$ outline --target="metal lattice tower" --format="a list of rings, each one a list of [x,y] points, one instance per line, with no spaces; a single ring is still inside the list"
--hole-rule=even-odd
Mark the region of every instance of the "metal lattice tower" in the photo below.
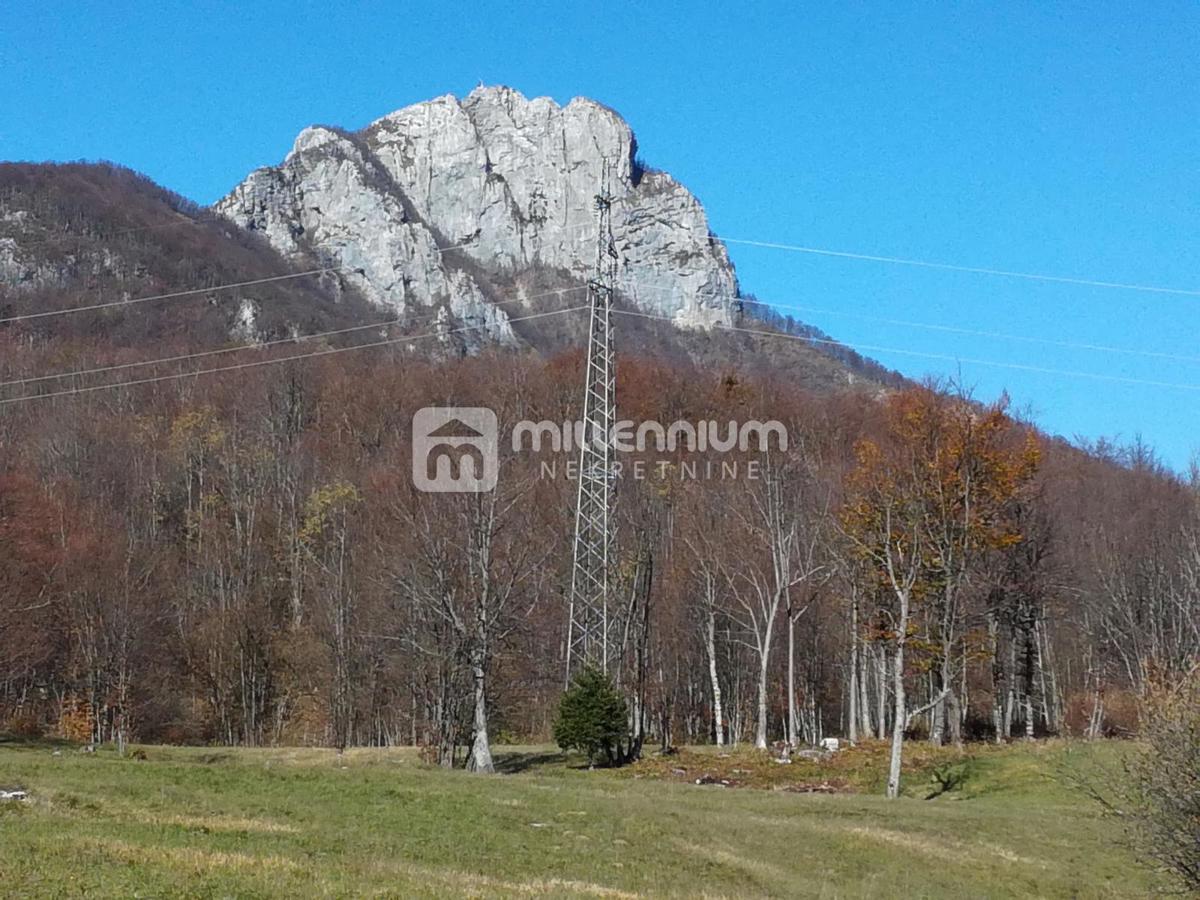
[[[613,435],[615,420],[615,365],[611,311],[616,281],[617,255],[612,235],[611,198],[606,190],[595,197],[598,222],[596,273],[588,285],[590,318],[583,405],[583,432],[580,447],[572,578],[568,627],[566,671],[568,682],[573,672],[589,664],[607,672],[610,661],[609,630],[612,610],[610,606],[610,563],[613,545],[615,485]]]

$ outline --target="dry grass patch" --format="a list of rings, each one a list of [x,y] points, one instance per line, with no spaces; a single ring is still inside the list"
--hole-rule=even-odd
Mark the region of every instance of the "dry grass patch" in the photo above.
[[[157,813],[143,810],[123,812],[122,818],[136,823],[178,827],[193,830],[212,832],[251,832],[269,834],[299,834],[301,829],[293,825],[256,818],[222,815],[193,815]]]
[[[97,851],[125,863],[160,865],[196,872],[214,869],[255,870],[265,872],[297,872],[302,868],[297,861],[275,854],[253,854],[234,851],[210,850],[193,847],[174,847],[141,845],[115,839],[101,838],[84,838],[75,843],[83,849]]]
[[[487,891],[489,896],[499,892],[512,896],[587,896],[636,900],[639,895],[598,884],[578,880],[554,878],[537,878],[525,880],[513,880],[463,871],[421,866],[401,861],[379,861],[371,867],[375,870],[391,873],[401,873],[418,881],[435,881],[456,891],[470,892],[470,896],[479,896],[478,891]]]
[[[992,843],[969,843],[951,840],[937,842],[916,834],[875,827],[856,826],[842,829],[847,833],[874,841],[886,843],[916,853],[967,866],[974,865],[981,853],[1012,863],[1041,866],[1038,861],[1022,856],[1007,848]]]

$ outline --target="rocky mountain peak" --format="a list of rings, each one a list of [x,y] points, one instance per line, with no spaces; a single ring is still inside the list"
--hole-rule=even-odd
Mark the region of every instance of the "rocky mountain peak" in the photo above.
[[[318,125],[303,130],[281,165],[256,170],[214,207],[241,227],[260,232],[275,248],[289,256],[342,267],[344,276],[375,304],[400,313],[425,306],[444,310],[441,320],[482,324],[495,340],[513,339],[509,318],[517,307],[495,303],[512,299],[497,285],[528,269],[549,269],[581,282],[589,276],[595,260],[595,194],[605,188],[614,197],[614,236],[622,259],[620,291],[637,307],[668,316],[679,326],[698,329],[729,322],[739,287],[723,246],[711,240],[704,209],[689,191],[665,173],[641,171],[632,129],[616,112],[594,101],[578,97],[564,106],[547,97],[529,99],[508,87],[478,87],[461,101],[450,94],[390,112],[355,135]]]
[[[311,150],[315,150],[324,145],[332,143],[338,144],[344,149],[353,151],[353,144],[344,137],[339,131],[324,126],[314,125],[304,129],[297,135],[288,158]]]

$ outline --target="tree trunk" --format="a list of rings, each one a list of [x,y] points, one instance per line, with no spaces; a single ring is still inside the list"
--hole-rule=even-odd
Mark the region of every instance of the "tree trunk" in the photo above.
[[[851,632],[848,695],[848,734],[850,742],[855,744],[858,740],[859,696],[858,615],[858,602],[855,594],[851,606]]]
[[[705,637],[712,696],[713,700],[713,730],[716,746],[723,746],[725,742],[724,731],[721,686],[719,681],[716,654],[715,629],[715,614],[711,606],[707,609]]]
[[[767,694],[769,644],[769,636],[767,640],[760,648],[760,660],[757,689],[757,711],[755,747],[761,749],[767,749],[767,729],[768,723]]]
[[[1003,674],[999,643],[999,628],[997,618],[993,612],[989,611],[988,616],[988,625],[989,647],[992,659],[991,674],[992,700],[991,704],[992,722],[994,734],[994,741],[998,744],[1003,742],[1003,721],[1002,698]]]
[[[903,741],[907,715],[904,679],[904,641],[901,637],[897,642],[894,660],[893,675],[894,707],[894,718],[892,730],[889,770],[886,795],[888,799],[894,799],[898,797],[900,786],[901,768]]]
[[[741,666],[735,665],[733,669],[733,680],[731,686],[733,701],[730,707],[729,745],[736,745],[742,738],[744,734],[744,718],[745,708],[742,675],[743,670]]]
[[[453,705],[452,693],[453,689],[452,679],[445,670],[444,663],[438,677],[438,691],[435,720],[437,724],[438,764],[444,768],[453,768],[455,760],[457,743],[456,726],[457,717]]]
[[[1093,691],[1093,703],[1088,726],[1085,732],[1085,737],[1090,740],[1094,740],[1100,737],[1103,731],[1104,707],[1104,702],[1102,690],[1098,682]]]
[[[948,659],[943,661],[942,680],[943,690],[947,691],[942,707],[945,717],[946,734],[950,743],[957,748],[961,750],[963,746],[962,729],[962,717],[959,696],[953,686],[953,674],[950,670]]]
[[[1003,720],[1003,736],[1006,741],[1011,738],[1012,729],[1015,707],[1015,632],[1010,627],[1009,634],[1009,651],[1008,666],[1006,674],[1006,681],[1007,687]]]
[[[795,660],[794,621],[790,605],[787,611],[788,626],[787,700],[788,704],[787,727],[787,741],[790,747],[796,747],[798,742],[797,719],[797,709],[795,687]]]
[[[1032,625],[1026,617],[1023,629],[1023,638],[1025,643],[1024,678],[1024,702],[1025,736],[1026,740],[1032,740],[1035,735],[1034,702],[1035,684],[1035,656],[1034,635]]]
[[[896,632],[896,643],[893,672],[894,714],[889,765],[889,773],[886,792],[887,799],[896,799],[899,795],[904,734],[907,724],[907,711],[904,678],[904,661],[909,615],[909,596],[905,591],[897,590],[899,610]]]
[[[1052,662],[1050,656],[1048,638],[1044,634],[1044,630],[1039,622],[1035,627],[1035,638],[1037,642],[1037,660],[1043,703],[1043,711],[1046,728],[1049,733],[1054,734],[1058,732],[1060,718],[1058,705],[1059,699],[1057,684]],[[1045,639],[1045,647],[1043,650],[1043,639]],[[1049,678],[1046,677],[1049,668]]]
[[[472,673],[474,688],[474,714],[473,718],[474,736],[470,755],[467,766],[468,770],[481,773],[493,773],[494,769],[488,733],[488,720],[486,698],[486,679],[485,670],[481,660],[477,658],[472,662]]]
[[[860,716],[860,730],[863,738],[871,738],[875,733],[875,727],[872,720],[870,701],[870,682],[867,656],[860,642],[859,702]]]
[[[884,740],[887,734],[886,697],[886,683],[887,679],[886,666],[886,653],[881,650],[876,654],[875,663],[877,694],[877,726],[876,735],[878,740]]]
[[[936,746],[941,746],[944,742],[947,713],[945,698],[937,701],[931,709],[929,715],[929,742]],[[945,665],[944,660],[937,669],[930,672],[929,684],[930,696],[939,696],[945,687]]]

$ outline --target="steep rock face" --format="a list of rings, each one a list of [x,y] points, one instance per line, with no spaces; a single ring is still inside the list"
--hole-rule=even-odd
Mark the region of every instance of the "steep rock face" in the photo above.
[[[117,274],[132,274],[128,265],[116,254],[103,247],[93,254],[67,253],[58,255],[54,259],[37,254],[38,247],[35,239],[32,247],[22,246],[23,242],[8,234],[0,234],[0,287],[18,291],[30,291],[61,286],[80,276],[98,276],[106,273]],[[0,200],[0,227],[19,235],[28,228],[28,213],[24,210],[10,210]]]
[[[433,231],[409,215],[404,199],[375,161],[350,138],[328,128],[313,127],[302,131],[282,166],[257,170],[216,205],[218,210],[243,227],[262,233],[276,249],[288,256],[309,259],[315,265],[337,267],[343,277],[358,287],[368,299],[401,315],[416,306],[445,306],[461,321],[484,325],[494,338],[507,341],[513,337],[505,310],[488,303],[470,275],[445,265]]]
[[[10,238],[0,238],[0,286],[15,290],[46,287],[59,282],[62,276],[46,265],[32,262],[24,258],[16,241]]]
[[[730,321],[738,283],[723,247],[710,239],[705,211],[688,191],[664,173],[637,171],[632,131],[616,113],[592,101],[578,98],[564,107],[547,98],[527,99],[512,89],[479,88],[462,101],[449,95],[411,106],[381,118],[353,137],[325,128],[306,128],[281,166],[255,171],[215,208],[241,226],[262,232],[275,247],[286,254],[338,266],[373,302],[404,312],[415,306],[438,306],[464,322],[483,323],[496,339],[512,338],[508,313],[488,301],[500,298],[482,280],[540,265],[586,280],[595,264],[596,246],[594,196],[605,187],[613,197],[614,242],[621,257],[620,289],[641,308],[668,316],[683,327],[705,327]],[[444,251],[450,247],[472,261],[471,271],[454,267]]]

